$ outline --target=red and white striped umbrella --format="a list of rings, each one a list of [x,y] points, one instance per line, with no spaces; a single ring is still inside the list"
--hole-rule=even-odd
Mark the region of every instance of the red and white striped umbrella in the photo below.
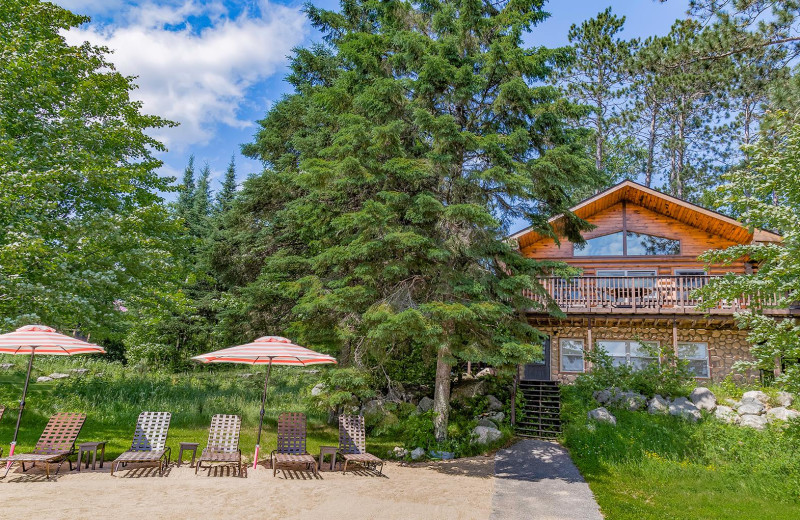
[[[68,336],[58,333],[55,329],[40,325],[28,325],[18,328],[16,331],[0,335],[0,353],[15,355],[29,355],[26,377],[16,425],[9,455],[13,455],[19,430],[21,417],[24,409],[26,396],[31,373],[34,355],[40,354],[49,355],[69,355],[99,353],[105,354],[106,352],[102,347]]]
[[[250,343],[196,356],[191,358],[202,363],[218,363],[267,364],[268,368],[263,389],[258,433],[253,468],[257,467],[260,448],[260,438],[262,430],[267,389],[272,365],[297,366],[324,364],[337,364],[336,359],[331,356],[319,353],[293,343],[289,339],[278,336],[264,336]]]
[[[51,355],[68,355],[98,353],[106,353],[103,347],[80,340],[76,338],[58,333],[55,329],[40,325],[29,325],[18,328],[16,331],[0,335],[0,353],[16,355],[44,354]]]
[[[268,364],[298,366],[321,364],[333,364],[337,363],[334,357],[319,353],[293,343],[289,339],[278,336],[264,336],[250,343],[196,356],[192,358],[203,363],[217,363]]]

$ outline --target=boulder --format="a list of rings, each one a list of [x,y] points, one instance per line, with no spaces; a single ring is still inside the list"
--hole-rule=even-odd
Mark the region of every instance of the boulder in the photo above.
[[[411,451],[410,455],[412,460],[417,460],[424,456],[425,455],[425,451],[422,447],[418,447]]]
[[[626,391],[619,394],[610,404],[622,408],[632,411],[636,411],[643,408],[647,405],[647,401],[646,397],[638,393],[631,391]]]
[[[496,374],[496,369],[489,367],[488,367],[481,370],[475,374],[475,377],[478,378],[489,376],[495,376]]]
[[[497,428],[497,425],[493,422],[487,418],[482,418],[478,420],[478,426],[484,426],[490,428]]]
[[[53,379],[47,376],[39,376],[36,381],[38,383],[53,381],[51,380]]]
[[[502,438],[502,432],[496,428],[492,428],[484,426],[476,426],[472,432],[472,443],[481,445],[490,443]]]
[[[616,419],[607,409],[603,407],[599,407],[588,412],[587,416],[591,420],[595,420],[593,421],[608,423],[615,426],[616,424]]]
[[[647,411],[651,414],[667,414],[669,411],[669,402],[660,395],[656,394],[648,403]]]
[[[426,412],[432,409],[434,405],[434,400],[426,396],[419,401],[417,408],[419,412]]]
[[[732,424],[738,424],[740,421],[740,417],[737,412],[728,406],[720,405],[716,407],[715,413],[715,417],[720,420],[727,423]]]
[[[12,369],[14,365],[11,363],[3,363],[1,364],[0,365],[0,370],[8,370]]]
[[[502,423],[505,419],[505,414],[502,412],[496,412],[498,413],[490,414],[486,417],[497,424],[498,424]]]
[[[738,407],[737,406],[740,402],[734,399],[730,398],[725,398],[724,402],[725,402],[727,406],[734,408]]]
[[[740,417],[740,426],[753,428],[759,430],[765,429],[767,422],[766,418],[762,416],[756,415],[745,415]]]
[[[401,459],[405,458],[408,454],[408,450],[402,447],[398,446],[396,446],[393,450],[393,456],[396,458]]]
[[[489,411],[501,411],[503,408],[503,403],[493,395],[488,395],[488,407]]]
[[[68,378],[71,376],[69,374],[63,373],[53,373],[48,376],[52,379],[63,379]]]
[[[469,381],[463,381],[459,384],[453,387],[451,394],[451,401],[459,401],[478,396],[485,395],[486,391],[486,382],[482,380],[473,380]]]
[[[782,407],[789,407],[793,404],[794,396],[788,392],[782,391],[778,393],[776,399],[777,403]]]
[[[717,405],[716,397],[707,387],[696,387],[691,393],[689,397],[692,403],[699,409],[713,412]]]
[[[312,388],[311,393],[312,396],[318,396],[322,394],[325,390],[326,389],[326,385],[324,383],[320,382],[321,383],[318,383]]]
[[[690,401],[684,397],[678,397],[669,405],[669,413],[674,416],[678,416],[693,422],[698,421],[702,416],[699,409]]]
[[[777,407],[771,409],[766,412],[766,417],[767,421],[771,423],[776,420],[784,421],[788,421],[800,417],[800,412],[783,407]]]
[[[88,369],[84,368],[74,368],[76,369],[71,369],[70,371],[79,376],[81,376],[86,374],[90,371]]]
[[[765,410],[765,406],[761,402],[750,399],[751,400],[744,401],[738,406],[737,411],[741,416],[748,415],[759,415],[763,414]]]
[[[385,413],[385,409],[384,402],[379,399],[373,399],[363,404],[361,410],[361,414],[365,416],[370,415],[382,415]]]
[[[764,405],[767,405],[769,400],[769,396],[762,391],[748,391],[743,394],[742,401],[750,399],[754,399],[760,402]]]
[[[243,373],[238,375],[240,376],[238,377],[245,379],[247,379],[253,377],[254,374],[252,373]],[[317,395],[319,394],[319,392],[316,394],[314,393],[314,389],[312,389],[312,395]],[[323,387],[324,389],[324,384]]]
[[[623,391],[617,387],[612,387],[610,388],[594,392],[592,397],[600,404],[609,404],[615,401]]]

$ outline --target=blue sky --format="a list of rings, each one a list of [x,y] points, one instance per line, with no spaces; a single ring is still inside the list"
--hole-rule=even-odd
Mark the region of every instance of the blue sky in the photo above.
[[[139,88],[133,95],[144,102],[144,110],[180,122],[180,127],[160,130],[156,135],[170,150],[159,157],[165,162],[161,174],[180,177],[190,154],[194,154],[199,165],[208,162],[212,170],[213,188],[217,187],[231,156],[235,155],[239,180],[261,169],[260,163],[243,157],[239,151],[241,144],[251,141],[257,129],[256,121],[262,118],[273,102],[290,90],[283,79],[287,72],[288,56],[293,47],[307,45],[319,39],[319,35],[310,27],[301,11],[302,2],[190,0],[135,1],[131,0],[54,0],[76,13],[92,16],[92,22],[66,34],[71,44],[87,41],[107,46],[115,52],[110,58],[123,74],[136,75]],[[610,5],[616,14],[628,17],[624,34],[626,38],[665,34],[675,19],[684,16],[688,0],[621,0],[610,2],[591,0],[550,1],[546,9],[553,15],[528,37],[531,44],[549,46],[566,45],[569,26],[592,17]],[[319,7],[337,9],[337,0],[314,1]]]

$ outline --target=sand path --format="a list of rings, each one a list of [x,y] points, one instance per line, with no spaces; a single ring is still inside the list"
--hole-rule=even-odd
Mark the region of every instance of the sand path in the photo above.
[[[321,472],[319,480],[304,472],[280,472],[274,479],[270,469],[249,470],[247,478],[230,477],[224,469],[200,472],[198,476],[185,464],[179,468],[171,466],[167,476],[161,478],[152,468],[124,469],[113,477],[109,475],[109,465],[95,471],[70,472],[65,464],[56,479],[47,482],[37,467],[24,474],[17,470],[0,482],[0,518],[104,518],[145,520],[202,518],[281,519],[487,519],[490,513],[493,489],[494,457],[475,457],[452,461],[407,465],[387,463],[382,477],[357,471],[343,476],[340,472]]]

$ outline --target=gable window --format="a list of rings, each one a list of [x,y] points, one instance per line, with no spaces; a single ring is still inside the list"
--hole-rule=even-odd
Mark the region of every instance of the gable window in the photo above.
[[[597,346],[605,351],[612,359],[612,365],[617,366],[629,365],[635,370],[640,370],[646,367],[651,363],[659,359],[652,353],[658,351],[659,342],[628,340],[597,340]]]
[[[688,369],[698,378],[709,378],[709,372],[708,344],[703,342],[678,342],[678,359],[688,360]]]
[[[560,339],[560,367],[562,372],[584,372],[584,341],[581,339]]]
[[[664,256],[680,254],[680,240],[672,239],[647,234],[628,231],[621,231],[589,239],[583,244],[574,244],[573,251],[573,256]]]

